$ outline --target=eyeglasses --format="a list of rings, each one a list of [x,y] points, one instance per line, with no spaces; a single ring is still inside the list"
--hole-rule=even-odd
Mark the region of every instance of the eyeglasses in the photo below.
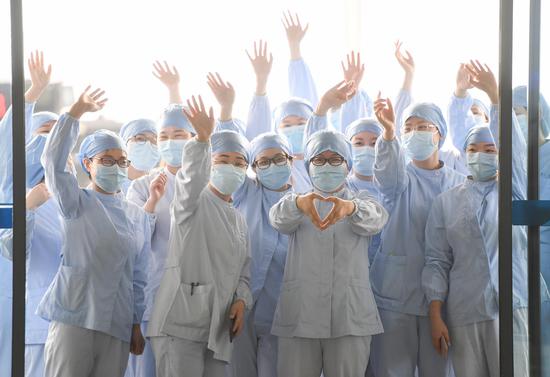
[[[326,158],[319,156],[317,156],[313,158],[309,161],[315,166],[322,166],[328,163],[332,166],[338,166],[342,165],[345,161],[344,157],[339,156],[329,157],[331,158]]]
[[[420,124],[415,127],[406,125],[401,128],[404,133],[408,133],[413,131],[417,131],[422,132],[429,131],[433,132],[438,129],[435,125],[427,124]]]
[[[157,139],[154,135],[149,136],[141,134],[138,134],[128,140],[129,142],[133,142],[141,145],[147,143],[145,142],[149,142],[154,145],[157,145]]]
[[[257,167],[259,169],[264,170],[268,168],[273,164],[277,166],[283,166],[287,164],[289,160],[293,160],[290,156],[283,154],[278,154],[271,158],[272,159],[266,158],[261,158],[258,160],[254,162],[253,166]]]
[[[214,165],[221,164],[230,164],[238,168],[245,169],[248,167],[248,163],[247,163],[244,161],[236,161],[232,163],[229,162],[224,160],[214,160],[213,163]]]
[[[118,164],[119,167],[123,168],[127,168],[131,165],[131,161],[124,157],[118,160],[113,159],[115,158],[107,157],[94,157],[93,160],[96,160],[100,162],[102,166],[110,167],[116,165],[114,164]]]

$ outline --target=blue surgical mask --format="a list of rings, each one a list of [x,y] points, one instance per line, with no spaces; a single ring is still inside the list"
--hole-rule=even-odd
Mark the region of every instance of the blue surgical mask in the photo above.
[[[360,147],[353,147],[353,169],[359,174],[365,176],[372,176],[375,158],[375,148],[368,146],[362,146]]]
[[[429,131],[412,131],[408,133],[405,133],[402,137],[403,146],[407,154],[411,159],[419,161],[425,161],[438,149],[438,145],[434,142],[433,137],[433,132]]]
[[[127,179],[127,168],[121,168],[116,164],[112,166],[105,166],[98,164],[96,168],[95,183],[104,191],[108,193],[115,193],[119,191],[122,185]]]
[[[282,188],[287,184],[291,174],[291,169],[288,163],[284,165],[279,166],[272,164],[266,169],[255,169],[259,180],[262,185],[271,190],[278,190]]]
[[[345,182],[348,172],[346,165],[344,164],[337,166],[332,166],[327,163],[325,165],[317,166],[310,163],[309,173],[313,186],[322,192],[329,193],[333,192],[339,189]]]
[[[301,154],[303,153],[303,149],[304,139],[303,141],[306,125],[300,125],[296,126],[287,127],[279,129],[280,133],[285,137],[291,146],[294,155]]]
[[[143,143],[130,142],[127,149],[128,153],[128,158],[131,162],[131,164],[134,168],[138,170],[147,172],[156,167],[160,159],[160,154],[157,146],[152,144],[149,140]]]
[[[522,132],[524,136],[526,141],[528,140],[528,119],[526,114],[516,115],[516,117]]]
[[[174,166],[176,167],[181,166],[183,151],[183,149],[188,140],[182,140],[180,139],[176,140],[170,139],[168,140],[159,142],[159,146],[160,154],[163,160],[170,166]]]
[[[498,169],[498,155],[489,153],[480,152],[476,153],[468,153],[467,158],[468,168],[472,176],[475,181],[487,181],[495,177],[497,173]]]
[[[235,166],[230,164],[217,164],[213,165],[211,173],[210,182],[221,194],[226,195],[230,195],[234,193],[244,182],[246,175],[246,170]]]

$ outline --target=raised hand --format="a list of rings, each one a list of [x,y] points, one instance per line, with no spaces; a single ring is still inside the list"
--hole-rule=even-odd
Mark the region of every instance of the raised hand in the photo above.
[[[50,83],[52,68],[51,63],[46,69],[44,62],[44,55],[42,51],[34,51],[28,60],[28,67],[31,79],[31,86],[25,94],[25,100],[29,103],[36,102]]]
[[[149,186],[149,197],[143,208],[146,212],[150,213],[154,213],[157,205],[160,200],[164,195],[166,190],[166,186],[168,179],[166,174],[161,172],[152,180]]]
[[[409,51],[405,50],[405,54],[404,55],[401,49],[402,47],[402,42],[398,40],[395,43],[395,56],[398,62],[405,72],[405,76],[402,88],[405,90],[409,91],[412,89],[412,85],[414,77],[415,67],[415,63],[413,58]]]
[[[219,73],[208,73],[207,77],[207,81],[208,85],[212,91],[217,100],[220,105],[221,109],[220,120],[223,121],[232,120],[232,110],[235,99],[235,91],[233,87],[230,82],[225,82],[222,78]]]
[[[355,204],[353,201],[341,199],[337,197],[332,196],[324,199],[322,201],[334,203],[333,207],[327,216],[322,221],[320,229],[324,230],[331,226],[335,224],[342,219],[348,216],[352,215],[355,210]]]
[[[153,75],[166,86],[169,92],[169,100],[170,104],[181,104],[182,102],[179,86],[180,82],[180,76],[178,71],[175,66],[171,66],[165,61],[161,64],[158,60],[153,65]]]
[[[359,52],[351,51],[351,53],[347,55],[347,67],[343,61],[341,62],[344,78],[346,82],[354,81],[357,88],[359,88],[361,80],[362,80],[365,68],[364,64],[361,63],[361,56]]]
[[[398,62],[406,73],[410,74],[414,74],[415,68],[415,63],[413,58],[409,51],[405,49],[405,55],[401,50],[403,43],[399,40],[395,42],[395,56]]]
[[[191,100],[187,100],[188,110],[184,109],[183,111],[196,132],[196,137],[199,142],[208,142],[212,133],[213,133],[215,125],[215,121],[212,107],[211,106],[207,112],[201,96],[198,96],[198,103],[194,95]]]
[[[34,210],[38,208],[46,202],[51,196],[45,184],[41,183],[34,187],[27,193],[26,198],[26,208],[29,210]]]
[[[102,109],[105,105],[108,100],[107,98],[104,98],[105,91],[98,88],[90,93],[91,86],[88,86],[83,93],[79,96],[78,100],[74,103],[69,111],[69,115],[76,119],[80,119],[81,116],[88,112],[96,112]]]
[[[469,64],[466,65],[466,69],[467,69],[470,75],[470,83],[475,87],[483,91],[488,95],[490,99],[492,104],[498,104],[499,101],[498,86],[496,79],[493,73],[487,64],[483,64],[478,60],[471,60]]]
[[[231,331],[234,336],[238,336],[242,331],[244,327],[244,316],[246,307],[244,301],[239,299],[234,303],[233,303],[230,309],[230,314],[229,318],[232,320],[232,326]]]
[[[356,94],[357,88],[354,81],[346,82],[347,81],[342,81],[331,88],[322,96],[320,101],[315,112],[318,116],[325,116],[329,109],[333,109],[338,108],[346,102]]]
[[[377,98],[374,103],[374,112],[378,120],[384,128],[383,137],[385,140],[390,141],[395,138],[395,116],[392,103],[389,98],[382,99],[379,91]]]
[[[178,86],[180,82],[180,76],[178,71],[175,66],[170,67],[165,60],[162,65],[159,61],[155,61],[153,65],[154,70],[153,75],[163,83],[166,87]]]
[[[260,40],[258,43],[254,41],[254,54],[255,55],[251,56],[247,49],[246,53],[253,67],[256,77],[257,84],[256,91],[256,95],[265,95],[266,93],[267,81],[272,68],[273,58],[272,52],[270,53],[268,58],[267,46],[267,42]]]
[[[456,82],[455,96],[460,98],[464,98],[467,94],[468,90],[474,87],[472,83],[471,84],[471,79],[470,74],[467,68],[466,64],[460,64],[460,66],[457,73]]]
[[[298,14],[292,15],[290,11],[283,13],[283,17],[281,20],[286,32],[288,42],[291,54],[291,59],[294,60],[301,59],[300,44],[306,33],[308,29],[309,25],[307,23],[305,27],[302,27]]]

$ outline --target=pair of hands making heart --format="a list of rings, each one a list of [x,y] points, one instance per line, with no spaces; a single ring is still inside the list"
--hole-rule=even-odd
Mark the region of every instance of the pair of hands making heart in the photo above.
[[[355,210],[355,203],[352,201],[342,199],[332,196],[326,198],[316,193],[312,192],[307,194],[298,196],[296,200],[296,204],[299,210],[307,216],[309,217],[314,226],[315,226],[322,231],[335,224],[342,219],[353,214]],[[333,207],[327,216],[322,220],[315,205],[316,200],[323,202],[329,202],[333,203]]]

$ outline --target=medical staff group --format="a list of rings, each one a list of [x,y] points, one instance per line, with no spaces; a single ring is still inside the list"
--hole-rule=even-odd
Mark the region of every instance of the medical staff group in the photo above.
[[[82,115],[101,110],[107,102],[104,90],[87,87],[66,113],[34,112],[35,104],[48,86],[52,70],[38,50],[27,61],[32,85],[25,94],[27,190],[26,376],[231,377],[391,377],[488,377],[499,376],[498,267],[498,84],[490,68],[475,59],[460,65],[446,115],[435,103],[413,101],[412,93],[415,65],[412,55],[397,41],[394,55],[406,75],[395,102],[379,95],[373,101],[361,87],[364,70],[360,54],[352,51],[342,64],[344,78],[318,98],[315,82],[299,50],[306,31],[295,14],[283,16],[291,57],[288,70],[289,98],[272,110],[266,88],[273,60],[265,41],[257,41],[248,56],[257,79],[246,122],[233,118],[234,88],[217,73],[208,73],[207,83],[221,107],[219,115],[198,96],[181,100],[178,69],[165,63],[154,62],[154,74],[169,90],[169,103],[158,121],[137,118],[124,124],[118,133],[98,129],[77,145]],[[528,376],[526,231],[515,226],[513,240],[514,354],[515,376]],[[11,288],[12,230],[1,230],[0,239],[0,297],[2,310],[0,328],[0,376],[11,375]],[[514,89],[513,142],[513,195],[516,200],[526,199],[527,88]],[[12,202],[11,108],[0,123],[0,202]],[[550,109],[541,96],[540,150],[541,166],[541,197],[550,197]],[[550,231],[541,229],[542,299],[549,301],[545,280],[550,279]],[[487,94],[489,105],[468,94],[475,87]],[[79,168],[89,177],[89,185],[81,188],[75,176]]]

